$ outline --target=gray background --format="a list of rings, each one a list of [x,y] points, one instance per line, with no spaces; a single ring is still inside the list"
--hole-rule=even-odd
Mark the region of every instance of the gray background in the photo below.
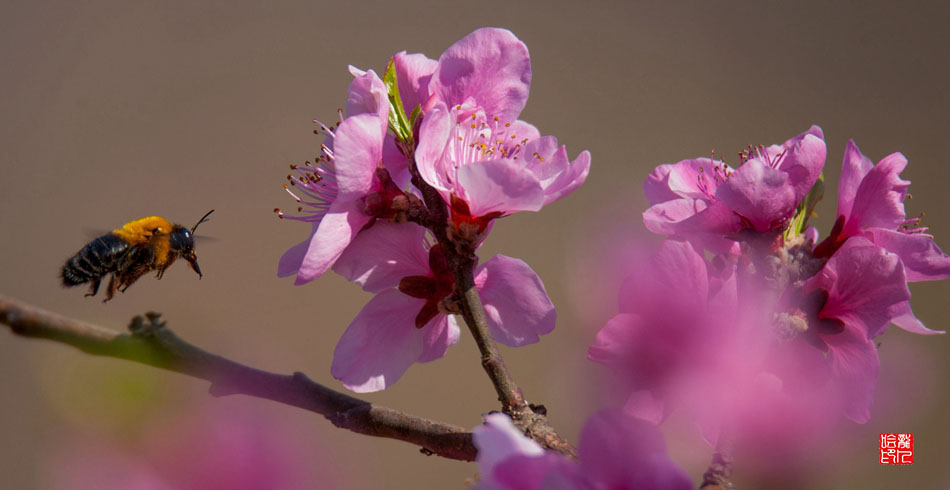
[[[330,386],[341,387],[328,373],[333,347],[347,324],[370,296],[335,276],[299,288],[275,276],[277,257],[308,234],[309,225],[276,219],[271,209],[295,206],[281,189],[287,165],[316,156],[321,139],[311,134],[313,118],[331,122],[345,100],[349,64],[381,72],[394,51],[422,52],[433,57],[478,26],[508,27],[530,47],[534,75],[531,96],[522,117],[561,140],[572,156],[588,148],[594,157],[586,186],[540,213],[523,213],[498,222],[481,257],[502,253],[524,259],[539,272],[559,312],[558,328],[538,345],[503,352],[530,400],[546,404],[557,427],[575,441],[584,417],[609,396],[582,380],[597,372],[583,357],[595,331],[614,311],[618,270],[603,270],[603,257],[632,247],[622,238],[638,234],[645,205],[639,186],[653,165],[708,154],[711,148],[734,165],[736,152],[751,143],[779,143],[816,123],[823,127],[828,145],[829,194],[819,210],[823,235],[831,228],[842,151],[850,137],[874,160],[901,150],[912,162],[903,175],[914,182],[908,214],[924,212],[938,242],[950,248],[947,146],[950,74],[947,2],[904,4],[893,2],[463,2],[392,2],[91,2],[4,2],[0,16],[0,292],[73,317],[116,328],[148,309],[160,310],[183,338],[232,358],[280,373],[300,370]],[[205,401],[205,383],[121,361],[91,358],[64,346],[1,335],[0,340],[0,474],[5,488],[46,488],[66,443],[131,444],[140,428],[172,417],[189,400],[245,409],[296,428],[301,456],[323,480],[321,487],[458,488],[476,472],[473,465],[420,455],[411,445],[345,433],[308,412],[241,397]],[[871,422],[853,429],[840,445],[782,481],[790,488],[936,488],[950,485],[943,463],[950,447],[947,431],[947,339],[916,337],[893,328],[882,339],[883,384]],[[146,215],[159,214],[189,226],[211,207],[218,210],[200,231],[219,240],[199,244],[201,282],[183,264],[174,266],[161,282],[147,276],[107,305],[58,286],[58,268],[93,234]],[[366,399],[425,416],[471,427],[497,405],[466,331],[460,343],[434,364],[414,366],[394,388]],[[876,461],[879,432],[914,432],[917,460],[912,467],[881,467]],[[914,311],[931,328],[947,329],[945,284],[914,284]],[[674,423],[667,430],[674,455],[698,479],[710,454],[695,435]],[[744,487],[779,484],[747,480]]]

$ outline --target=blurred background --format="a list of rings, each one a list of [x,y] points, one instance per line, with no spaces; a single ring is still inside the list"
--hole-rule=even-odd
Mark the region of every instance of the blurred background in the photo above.
[[[522,213],[497,222],[481,257],[502,253],[523,259],[537,270],[558,310],[558,327],[538,345],[502,351],[530,401],[545,404],[556,427],[575,442],[586,415],[614,399],[586,379],[600,372],[584,358],[595,332],[616,310],[616,289],[624,271],[612,262],[643,253],[656,238],[642,238],[642,180],[655,165],[716,152],[733,165],[745,145],[780,143],[817,123],[826,132],[828,193],[815,222],[826,236],[832,225],[842,151],[851,137],[873,161],[899,150],[911,160],[903,176],[913,182],[907,214],[923,212],[937,242],[950,249],[950,170],[943,152],[950,129],[949,3],[829,2],[445,2],[408,0],[399,2],[3,2],[0,15],[0,293],[88,322],[122,330],[133,315],[156,309],[185,340],[235,360],[275,372],[303,371],[318,382],[343,389],[328,373],[335,343],[370,295],[332,274],[299,288],[275,275],[279,255],[308,235],[310,225],[276,218],[272,208],[296,206],[282,188],[288,165],[315,157],[322,139],[312,134],[314,118],[333,123],[346,98],[349,64],[381,73],[394,51],[422,52],[432,58],[478,26],[511,28],[530,48],[533,73],[531,96],[521,117],[566,144],[571,157],[588,148],[594,157],[587,185],[539,213]],[[460,488],[476,474],[474,465],[421,455],[413,445],[343,432],[313,413],[243,396],[212,399],[205,382],[123,361],[91,357],[64,345],[15,337],[0,331],[0,470],[5,488],[178,488],[214,475],[203,488]],[[941,455],[950,453],[948,372],[950,339],[918,337],[893,328],[881,338],[882,377],[871,422],[850,428],[834,448],[816,447],[813,460],[784,483],[790,488],[950,488],[950,475]],[[189,226],[212,207],[217,211],[199,231],[217,239],[197,244],[203,280],[178,263],[159,281],[148,275],[108,304],[59,285],[60,265],[93,237],[131,220],[157,214]],[[470,428],[498,404],[466,331],[442,360],[415,366],[392,388],[364,399]],[[674,421],[666,428],[673,457],[698,481],[711,453],[696,433]],[[950,329],[945,309],[950,284],[919,283],[912,286],[914,312],[932,329]],[[880,466],[877,436],[883,432],[914,432],[916,452],[912,467]],[[740,488],[775,488],[780,485],[741,471]]]

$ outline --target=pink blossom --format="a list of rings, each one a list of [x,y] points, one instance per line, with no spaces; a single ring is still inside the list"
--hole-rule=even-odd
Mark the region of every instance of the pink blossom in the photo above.
[[[751,147],[742,154],[740,167],[733,169],[723,162],[707,158],[690,159],[657,167],[644,184],[644,190],[652,205],[644,214],[644,223],[649,230],[661,234],[701,234],[730,235],[742,229],[752,229],[758,232],[785,228],[796,208],[817,180],[824,165],[826,150],[821,129],[813,125],[809,130],[779,145],[767,147]]]
[[[900,178],[900,174],[907,165],[907,159],[900,153],[889,154],[876,165],[863,155],[852,139],[846,148],[839,188],[838,217],[831,233],[813,252],[820,257],[830,257],[852,237],[864,237],[876,245],[898,256],[908,282],[945,279],[950,276],[950,256],[944,253],[934,241],[933,236],[926,233],[927,228],[919,226],[919,219],[906,219],[904,204],[910,182]],[[927,334],[941,333],[926,328],[913,314],[908,303],[901,305],[901,313],[891,320],[903,329],[916,333]]]
[[[335,349],[330,373],[355,392],[379,391],[395,383],[413,363],[430,361],[443,357],[448,347],[459,340],[459,327],[455,314],[461,312],[453,300],[455,281],[439,245],[429,245],[425,237],[426,230],[416,225],[378,222],[358,236],[335,264],[334,271],[377,294],[359,313],[344,333]],[[523,261],[499,255],[479,266],[475,272],[475,283],[483,301],[489,326],[494,339],[511,347],[538,342],[539,336],[553,331],[556,314],[539,278]]]
[[[627,410],[638,417],[659,424],[671,409],[670,402],[679,399],[684,380],[690,380],[698,374],[714,371],[719,364],[735,307],[735,278],[723,281],[713,273],[714,267],[687,242],[669,239],[643,264],[633,271],[620,292],[620,313],[612,318],[598,333],[588,352],[589,359],[608,366],[621,375],[625,384],[632,394]]]
[[[392,218],[392,202],[403,194],[389,176],[389,171],[405,173],[406,158],[384,158],[384,154],[399,155],[395,150],[384,151],[387,134],[389,105],[385,85],[373,71],[363,72],[351,67],[354,76],[346,106],[349,115],[334,129],[321,125],[327,134],[320,157],[312,163],[291,166],[292,173],[288,175],[289,184],[284,187],[299,204],[299,216],[289,215],[278,210],[279,216],[312,223],[312,231],[310,237],[290,249],[281,257],[278,267],[279,277],[297,274],[295,284],[299,285],[310,281],[327,271],[365,225],[377,218]],[[391,143],[385,147],[395,147]]]
[[[490,219],[520,211],[534,211],[570,193],[584,182],[589,171],[590,153],[584,150],[574,161],[570,160],[564,146],[559,146],[555,137],[542,137],[534,126],[517,119],[527,100],[531,78],[531,70],[527,47],[508,30],[484,27],[475,31],[453,45],[443,53],[429,83],[430,98],[424,107],[425,115],[420,129],[416,159],[422,178],[442,194],[444,200],[452,206],[454,220],[473,222],[482,232]]]
[[[477,460],[481,477],[480,489],[532,490],[542,488],[585,489],[688,489],[693,487],[686,473],[669,459],[662,435],[656,426],[612,410],[604,410],[591,416],[582,430],[579,447],[579,465],[559,454],[545,451],[535,442],[524,436],[512,423],[507,415],[497,413],[485,416],[485,424],[473,429],[474,442],[478,450]]]

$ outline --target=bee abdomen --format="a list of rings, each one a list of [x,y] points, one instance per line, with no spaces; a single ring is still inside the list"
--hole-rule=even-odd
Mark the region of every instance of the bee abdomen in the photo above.
[[[110,233],[101,236],[90,242],[66,262],[62,270],[62,278],[64,286],[75,286],[89,281],[98,279],[111,272],[115,272],[124,254],[130,246],[119,237]]]

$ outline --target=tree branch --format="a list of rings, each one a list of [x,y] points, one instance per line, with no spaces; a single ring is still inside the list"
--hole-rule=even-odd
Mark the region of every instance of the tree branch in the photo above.
[[[209,381],[211,385],[209,391],[214,396],[241,394],[272,400],[324,415],[335,426],[366,435],[396,439],[420,446],[422,452],[465,461],[474,461],[476,453],[471,432],[461,427],[417,417],[392,409],[375,405],[316,383],[300,372],[289,375],[281,375],[256,369],[205,351],[184,341],[159,321],[159,314],[151,312],[134,318],[129,326],[131,333],[127,334],[71,319],[0,295],[0,323],[8,325],[13,333],[21,336],[51,340],[70,345],[90,354],[128,360],[177,372]]]
[[[710,464],[703,476],[703,480],[700,486],[700,490],[734,490],[735,488],[731,480],[732,476],[733,457],[732,456],[734,441],[730,430],[721,430],[718,442]]]

